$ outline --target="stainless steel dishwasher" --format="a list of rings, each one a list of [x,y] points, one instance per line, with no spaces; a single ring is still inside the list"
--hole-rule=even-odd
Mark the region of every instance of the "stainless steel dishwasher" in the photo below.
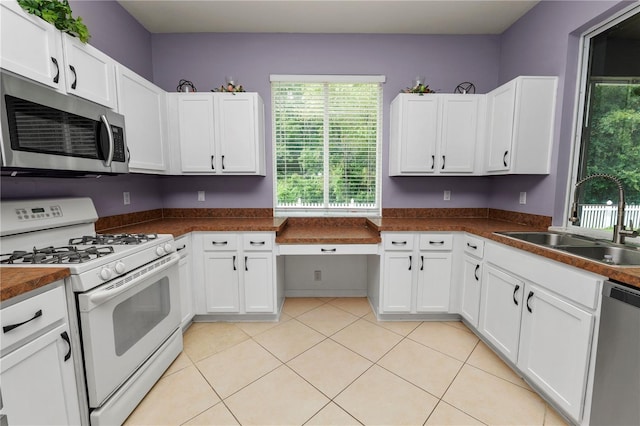
[[[596,360],[594,385],[590,424],[598,426],[603,425],[640,425],[640,289],[608,281],[604,283],[601,316]]]

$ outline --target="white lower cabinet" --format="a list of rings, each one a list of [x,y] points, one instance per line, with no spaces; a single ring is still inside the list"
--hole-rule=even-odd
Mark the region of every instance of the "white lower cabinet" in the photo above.
[[[202,250],[200,254],[194,252],[194,266],[196,266],[196,286],[199,286],[204,300],[204,304],[196,302],[196,313],[201,314],[232,313],[239,314],[262,313],[276,313],[274,268],[275,260],[273,245],[275,237],[274,232],[244,233],[212,233],[196,234],[198,244],[194,239],[194,247],[199,246]],[[196,257],[200,256],[202,274],[198,275]]]
[[[478,323],[480,303],[482,271],[482,261],[472,256],[464,255],[463,260],[463,273],[461,295],[461,304],[460,313],[472,326],[477,327]]]
[[[400,233],[383,233],[382,237],[384,250],[383,259],[383,280],[381,286],[381,313],[399,313],[448,312],[449,308],[452,262],[452,235],[435,233],[426,234]]]
[[[191,251],[191,233],[177,238],[175,240],[176,249],[180,256],[179,266],[180,286],[181,318],[181,326],[184,328],[190,323],[194,316],[194,308],[193,295]]]
[[[582,420],[588,374],[592,364],[592,341],[599,295],[604,277],[598,276],[502,245],[492,243],[487,245],[485,253],[486,266],[483,276],[480,316],[478,331],[504,357],[512,362],[529,382],[540,390],[577,424]]]
[[[80,411],[71,344],[64,289],[62,284],[51,290],[2,309],[2,357],[0,361],[0,373],[2,404],[2,412],[10,425],[73,425],[80,424]],[[5,327],[17,326],[10,330]]]

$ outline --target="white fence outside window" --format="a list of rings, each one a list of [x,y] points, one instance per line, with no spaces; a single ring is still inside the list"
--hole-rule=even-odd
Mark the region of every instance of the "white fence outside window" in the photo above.
[[[605,228],[610,228],[614,226],[616,221],[618,208],[617,205],[595,204],[583,205],[580,218],[580,227],[600,229]],[[628,225],[631,220],[636,228],[640,223],[640,205],[625,205],[625,225]]]

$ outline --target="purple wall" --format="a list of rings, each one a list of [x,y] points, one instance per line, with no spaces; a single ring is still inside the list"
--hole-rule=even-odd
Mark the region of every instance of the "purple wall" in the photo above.
[[[404,87],[409,86],[416,75],[425,75],[431,88],[443,93],[451,93],[460,82],[473,81],[479,94],[497,87],[499,55],[499,36],[422,36],[400,35],[322,35],[296,34],[153,34],[152,39],[155,83],[169,91],[174,91],[180,79],[190,79],[199,91],[208,91],[224,83],[226,75],[232,75],[249,91],[258,91],[265,102],[266,132],[267,176],[263,178],[239,179],[235,177],[215,177],[205,178],[177,177],[169,179],[163,190],[165,207],[192,206],[195,192],[193,186],[196,182],[200,190],[217,192],[217,196],[197,205],[204,207],[235,207],[249,203],[254,207],[273,207],[270,74],[383,74],[387,79],[384,85],[382,184],[382,207],[486,207],[487,178],[390,178],[388,174],[389,104]],[[445,189],[452,190],[452,200],[443,204],[441,192]]]
[[[92,36],[89,43],[122,64],[149,80],[153,80],[153,71],[151,57],[151,34],[140,24],[118,3],[114,0],[69,0],[74,16],[81,16]]]
[[[499,74],[500,85],[519,75],[559,75],[558,98],[551,169],[551,175],[542,177],[528,176],[512,176],[494,177],[488,199],[489,206],[502,209],[554,216],[554,225],[563,225],[566,188],[570,169],[576,83],[579,54],[579,41],[582,33],[632,2],[606,1],[542,1],[502,34]],[[519,191],[527,191],[527,205],[520,205],[518,201]]]

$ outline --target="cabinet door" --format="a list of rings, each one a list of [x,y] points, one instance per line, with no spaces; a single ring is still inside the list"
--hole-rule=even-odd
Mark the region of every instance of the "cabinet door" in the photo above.
[[[524,292],[524,282],[487,264],[484,269],[479,324],[478,329],[488,340],[510,360],[515,363],[518,356],[518,346],[520,335],[520,325],[522,310],[522,296]]]
[[[478,138],[478,123],[479,97],[472,95],[461,96],[454,95],[441,97],[441,108],[442,114],[441,125],[440,173],[473,173],[475,166],[475,155]]]
[[[2,385],[2,394],[3,410],[10,425],[73,425],[80,424],[80,414],[73,359],[69,345],[62,336],[69,337],[69,327],[65,323],[3,357],[0,364],[0,378]],[[67,353],[69,358],[65,360]]]
[[[24,11],[16,1],[1,1],[0,6],[0,67],[54,88],[64,88],[63,68],[63,58],[60,32],[52,25],[39,18]]]
[[[157,173],[167,171],[168,165],[166,147],[166,97],[164,91],[123,66],[118,66],[118,92],[119,112],[125,116],[126,124],[126,137],[127,145],[130,151],[130,161],[129,166],[131,171]]]
[[[416,310],[420,312],[449,312],[449,300],[451,276],[452,257],[451,253],[433,252],[421,252],[419,260],[420,264],[415,266],[418,268],[417,295],[417,301]]]
[[[509,171],[510,167],[512,141],[513,135],[514,113],[516,90],[516,82],[515,80],[496,89],[488,94],[488,127],[487,150],[487,163],[486,171],[491,172]]]
[[[438,99],[434,97],[413,95],[403,98],[400,116],[400,165],[401,173],[434,173],[437,166],[436,151],[438,108]]]
[[[258,138],[257,107],[257,94],[216,94],[215,107],[215,119],[216,137],[219,143],[220,153],[220,173],[258,173],[259,148],[260,138]]]
[[[194,315],[193,296],[192,292],[191,269],[191,264],[189,255],[188,255],[180,259],[179,264],[180,291],[181,311],[181,325],[184,327],[190,322]]]
[[[236,252],[220,252],[218,253],[209,253],[205,254],[205,290],[206,294],[207,312],[240,312],[239,299],[239,260]]]
[[[464,271],[461,297],[462,301],[461,308],[461,314],[472,326],[477,327],[479,314],[480,300],[482,266],[480,261],[470,256],[464,256]]]
[[[384,312],[411,312],[412,287],[413,267],[413,260],[412,252],[391,252],[384,255],[383,301],[382,306]]]
[[[117,108],[116,93],[115,61],[97,49],[81,42],[76,38],[62,34],[65,63],[65,76],[67,92],[113,109]]]
[[[576,421],[580,422],[582,415],[584,395],[587,378],[593,328],[593,315],[566,302],[534,285],[528,285],[523,300],[524,305],[518,362],[518,366],[529,379],[553,398],[554,402]]]
[[[213,108],[213,96],[208,94],[188,94],[178,96],[178,107],[179,135],[182,171],[185,172],[216,173],[214,143]]]
[[[273,269],[273,255],[270,251],[263,253],[245,253],[244,260],[244,290],[245,312],[273,312],[274,308]]]

